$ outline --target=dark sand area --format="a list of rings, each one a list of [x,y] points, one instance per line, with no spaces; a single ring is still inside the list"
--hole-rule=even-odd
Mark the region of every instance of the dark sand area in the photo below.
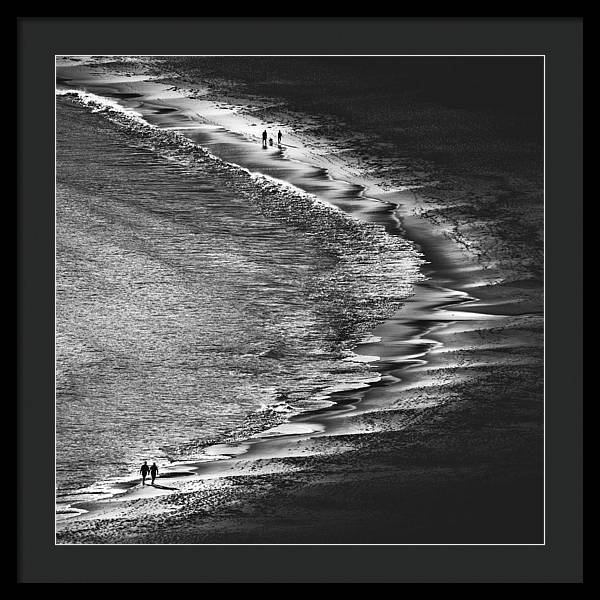
[[[477,287],[478,297],[500,318],[457,321],[427,336],[443,344],[423,364],[401,373],[407,384],[401,388],[374,386],[342,420],[332,410],[293,421],[297,423],[324,423],[328,428],[324,435],[284,435],[261,441],[252,452],[212,463],[191,465],[190,473],[157,480],[178,491],[166,492],[138,488],[104,509],[96,504],[84,518],[58,524],[58,543],[274,543],[527,544],[543,542],[543,427],[542,320],[536,294],[516,286]]]
[[[81,519],[58,524],[58,543],[211,543],[488,544],[543,543],[543,364],[541,304],[535,288],[509,284],[478,287],[472,310],[487,308],[481,319],[448,321],[445,327],[427,332],[426,337],[441,344],[423,363],[405,369],[391,363],[386,376],[398,375],[404,381],[372,387],[342,419],[332,410],[297,419],[293,423],[325,424],[325,435],[284,435],[260,441],[254,451],[207,465],[195,465],[200,470],[188,476],[157,480],[179,490],[165,495],[155,495],[154,490],[136,488],[131,497],[118,500],[104,515],[99,505],[86,507],[93,512]],[[437,283],[447,282],[450,274],[466,283],[470,269],[451,269],[448,260],[439,270]]]
[[[218,486],[131,502],[130,513],[121,517],[81,521],[58,533],[58,542],[85,543],[470,543],[539,543],[543,542],[541,446],[539,384],[522,384],[539,381],[537,367],[481,369],[479,384],[456,385],[443,390],[453,400],[442,408],[416,411],[388,411],[365,416],[371,426],[380,425],[383,430],[376,433],[313,439],[308,448],[313,451],[350,444],[353,450],[332,454],[249,461],[245,464],[246,474],[223,477]],[[419,426],[394,431],[396,420],[404,424],[409,417],[418,418]],[[277,467],[284,467],[282,472],[253,474],[254,469]],[[160,513],[176,507],[176,513]]]
[[[170,81],[191,92],[205,87],[203,97],[244,108],[255,116],[292,127],[308,147],[319,139],[331,140],[332,150],[389,189],[404,236],[417,243],[430,263],[425,272],[429,279],[404,309],[409,312],[434,289],[452,288],[473,295],[479,301],[459,309],[483,315],[453,320],[449,300],[439,329],[431,330],[420,313],[405,320],[434,342],[426,359],[402,370],[389,367],[389,382],[373,387],[342,420],[333,410],[308,421],[327,423],[325,434],[282,436],[259,443],[258,451],[219,462],[217,476],[209,478],[200,464],[196,475],[171,479],[178,491],[160,495],[140,489],[116,502],[116,510],[104,513],[96,506],[88,516],[57,524],[58,543],[325,543],[540,544],[543,539],[543,191],[539,81],[527,78],[535,66],[503,64],[498,81],[478,67],[420,71],[413,66],[384,81],[366,65],[360,67],[361,76],[341,65],[306,60],[299,69],[282,59],[254,59],[250,71],[247,59],[173,58],[155,60],[153,70],[168,69]],[[511,75],[529,90],[524,103],[505,85]],[[407,183],[421,186],[418,193],[394,191]],[[480,85],[467,85],[477,75]],[[404,381],[395,388],[394,375]]]
[[[205,87],[210,98],[229,104],[263,119],[265,123],[285,123],[316,145],[331,145],[330,153],[338,154],[389,189],[409,185],[419,186],[419,214],[447,230],[449,235],[486,263],[502,270],[504,279],[534,278],[541,282],[543,270],[543,67],[541,57],[453,58],[391,57],[325,58],[253,57],[172,57],[155,59],[157,72],[168,71],[179,75],[173,81],[184,88]]]

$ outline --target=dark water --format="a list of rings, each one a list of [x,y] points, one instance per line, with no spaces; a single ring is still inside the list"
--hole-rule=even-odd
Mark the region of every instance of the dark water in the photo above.
[[[56,277],[56,373],[57,485],[60,495],[93,483],[132,475],[142,459],[160,461],[201,456],[205,444],[255,432],[293,413],[326,405],[329,392],[363,384],[377,376],[364,364],[345,360],[378,321],[394,312],[408,295],[419,272],[415,250],[375,225],[358,222],[296,190],[253,177],[241,169],[196,154],[184,145],[119,116],[111,120],[68,98],[57,97]]]

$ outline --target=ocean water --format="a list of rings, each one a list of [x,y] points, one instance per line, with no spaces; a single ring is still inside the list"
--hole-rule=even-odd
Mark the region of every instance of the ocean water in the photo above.
[[[202,457],[206,445],[255,433],[296,413],[328,405],[331,391],[365,385],[378,377],[366,363],[352,360],[352,351],[378,322],[397,311],[419,277],[419,259],[413,247],[376,224],[359,222],[308,193],[217,159],[178,134],[158,130],[108,104],[77,96],[58,95],[57,100],[56,279],[56,470],[58,495],[66,496],[95,482],[135,474],[142,460],[161,462]]]

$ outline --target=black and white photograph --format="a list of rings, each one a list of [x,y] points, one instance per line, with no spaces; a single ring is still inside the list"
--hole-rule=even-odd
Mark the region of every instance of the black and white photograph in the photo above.
[[[544,544],[544,267],[544,175],[545,55],[55,55],[55,533],[57,545],[341,544],[364,545]]]

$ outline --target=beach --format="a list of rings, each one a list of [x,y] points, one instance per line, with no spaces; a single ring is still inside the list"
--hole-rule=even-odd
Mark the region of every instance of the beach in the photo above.
[[[70,487],[57,519],[57,543],[228,544],[438,544],[543,543],[543,207],[540,133],[528,105],[514,118],[509,141],[499,138],[492,114],[453,97],[454,106],[439,106],[430,86],[425,99],[408,94],[399,113],[382,118],[387,96],[377,87],[367,99],[349,97],[350,74],[311,62],[295,73],[275,61],[261,61],[257,68],[277,81],[266,90],[257,76],[249,83],[243,60],[155,58],[143,61],[63,57],[57,63],[57,103],[72,121],[58,145],[59,158],[75,121],[86,132],[92,109],[95,131],[121,145],[123,132],[135,133],[139,164],[152,158],[182,202],[171,207],[178,212],[176,234],[134,256],[151,256],[173,247],[172,264],[187,246],[189,221],[215,215],[217,226],[200,234],[220,236],[231,225],[232,237],[217,238],[211,248],[236,238],[236,248],[214,257],[214,279],[229,261],[255,247],[254,271],[231,294],[258,303],[252,281],[270,282],[270,291],[255,308],[257,317],[241,362],[227,368],[250,372],[243,387],[232,388],[217,370],[195,377],[207,363],[187,363],[189,394],[198,395],[207,378],[238,407],[237,398],[248,397],[248,407],[230,414],[226,423],[196,423],[191,410],[180,443],[167,453],[162,447],[144,449],[165,462],[155,486],[141,486],[133,470],[75,501]],[[170,271],[155,271],[170,291],[161,302],[189,290],[189,312],[158,331],[164,341],[155,348],[156,333],[151,333],[146,350],[160,379],[160,360],[169,360],[171,332],[179,327],[184,335],[198,298],[221,308],[219,315],[195,317],[198,331],[218,330],[235,345],[247,325],[247,312],[232,320],[238,302],[226,303],[202,278],[190,288],[190,264],[181,262],[176,280]],[[217,197],[194,215],[186,202],[202,186],[230,185],[231,198]],[[128,230],[115,228],[110,243],[120,248],[136,223],[144,232],[159,231],[156,224],[127,211]],[[263,271],[269,254],[250,233],[240,239],[239,206],[247,206],[248,232],[261,230],[272,251],[273,273]],[[79,170],[59,166],[59,185],[65,185],[61,208],[80,206],[72,192]],[[305,73],[339,72],[335,92],[316,94]],[[261,346],[255,341],[270,309],[270,340],[285,322],[290,327],[281,346]],[[97,201],[105,212],[96,226],[104,249],[107,224],[116,222],[111,205]],[[283,132],[282,147],[260,148],[260,131]],[[425,129],[426,123],[450,123],[451,139]],[[59,221],[65,237],[88,216]],[[322,353],[313,370],[298,370],[312,351]],[[107,182],[99,178],[95,198],[106,198]],[[284,264],[290,264],[289,279],[275,280]],[[170,210],[151,201],[144,211]],[[161,163],[167,159],[178,166],[175,174]],[[264,393],[256,381],[267,381],[271,395]],[[225,202],[236,208],[223,220]],[[190,446],[202,426],[207,435]],[[192,179],[199,168],[204,176],[203,184]],[[131,159],[131,150],[124,149],[121,164]],[[209,153],[188,152],[188,143]],[[138,309],[152,315],[152,302]],[[310,322],[311,335],[297,333]],[[171,356],[181,356],[178,341]]]

